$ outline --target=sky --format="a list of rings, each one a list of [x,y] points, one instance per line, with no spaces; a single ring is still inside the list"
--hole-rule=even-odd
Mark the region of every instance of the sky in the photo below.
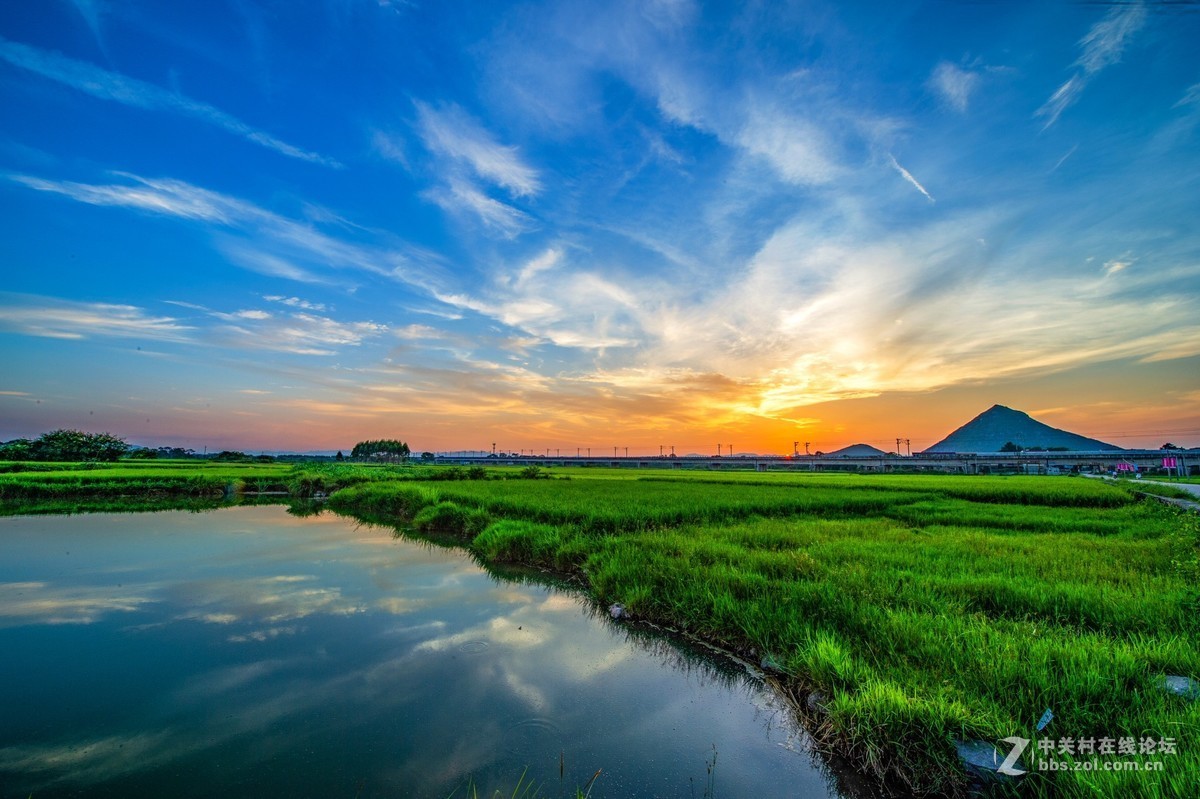
[[[6,0],[0,21],[0,441],[66,427],[117,434],[133,444],[255,451],[336,451],[365,439],[402,438],[415,450],[606,451],[697,453],[827,451],[862,441],[892,451],[899,437],[917,452],[998,402],[1050,424],[1127,447],[1200,446],[1200,6],[1175,2],[691,2],[683,0],[500,3],[405,0],[128,0]]]

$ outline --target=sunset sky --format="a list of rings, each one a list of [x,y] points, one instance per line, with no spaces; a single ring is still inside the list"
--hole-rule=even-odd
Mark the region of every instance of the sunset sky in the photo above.
[[[691,452],[790,452],[796,439],[826,451],[861,441],[891,450],[902,436],[918,451],[997,402],[1026,411],[1041,421],[1127,447],[1200,444],[1200,7],[1186,2],[898,2],[692,3],[685,0],[497,3],[412,0],[187,0],[5,0],[0,18],[0,441],[63,427],[112,432],[136,444],[255,450],[347,450],[362,438],[401,438],[418,450],[588,448]]]

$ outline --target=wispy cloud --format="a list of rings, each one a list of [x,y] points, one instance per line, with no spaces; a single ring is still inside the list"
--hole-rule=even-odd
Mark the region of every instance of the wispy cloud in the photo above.
[[[828,183],[836,177],[841,170],[832,154],[833,145],[826,132],[801,114],[792,113],[769,102],[751,99],[745,108],[744,122],[734,137],[737,144],[751,154],[766,159],[787,182],[812,185]]]
[[[407,151],[402,140],[394,135],[386,133],[380,130],[374,130],[372,134],[371,142],[374,151],[387,160],[395,162],[407,169],[411,168]]]
[[[561,347],[586,350],[636,346],[639,327],[637,319],[649,287],[624,287],[612,276],[568,264],[561,248],[551,247],[539,254],[496,275],[493,284],[484,291],[438,295],[439,300],[459,308],[474,311]]]
[[[486,195],[465,179],[451,179],[447,185],[430,189],[422,195],[450,213],[467,213],[479,219],[487,229],[506,239],[512,239],[535,228],[536,224],[532,217],[520,210]]]
[[[340,347],[357,347],[367,340],[383,334],[388,330],[388,325],[367,321],[341,321],[306,310],[281,313],[251,308],[228,312],[215,310],[189,302],[174,300],[167,303],[199,311],[221,323],[206,328],[203,334],[204,341],[236,350],[263,350],[305,355],[329,356],[337,354]],[[279,298],[287,304],[286,300],[295,298]]]
[[[1103,268],[1105,277],[1110,276],[1126,269],[1135,261],[1127,255],[1119,259],[1115,259],[1105,262]]]
[[[0,297],[0,330],[32,336],[65,339],[81,339],[95,337],[111,337],[138,338],[177,342],[190,340],[194,328],[172,317],[148,315],[144,309],[129,305],[81,302],[33,295],[2,293]]]
[[[39,191],[63,195],[85,204],[132,208],[163,215],[215,225],[239,233],[240,237],[230,241],[218,241],[218,246],[238,265],[261,273],[309,283],[330,282],[324,274],[329,268],[358,270],[386,278],[420,285],[435,279],[438,270],[437,257],[418,248],[386,248],[370,247],[325,233],[310,223],[290,219],[249,202],[177,180],[118,173],[127,183],[97,184],[52,180],[24,175],[8,175],[10,180]]]
[[[100,11],[96,0],[71,0],[74,6],[87,25],[100,49],[106,53],[107,49],[102,34],[100,20]]]
[[[516,147],[500,144],[493,135],[456,105],[449,105],[439,109],[418,101],[416,105],[418,131],[426,147],[432,152],[466,165],[481,179],[502,187],[516,197],[534,196],[542,189],[539,173],[522,160]]]
[[[1119,61],[1131,37],[1144,26],[1147,16],[1146,8],[1140,1],[1126,5],[1119,5],[1107,14],[1104,19],[1094,25],[1079,42],[1082,52],[1073,66],[1077,69],[1076,73],[1063,83],[1037,111],[1034,115],[1046,119],[1043,129],[1051,127],[1068,107],[1076,102],[1092,78],[1103,69]]]
[[[26,175],[9,175],[10,179],[38,191],[60,194],[90,205],[131,207],[186,219],[199,220],[231,225],[241,218],[260,215],[254,207],[240,201],[175,180],[151,180],[126,175],[140,185],[115,184],[101,185],[64,181],[48,180]]]
[[[74,301],[46,296],[0,293],[0,331],[40,337],[79,340],[100,337],[183,343],[200,346],[218,346],[241,351],[271,351],[324,356],[336,354],[342,347],[355,347],[388,331],[388,325],[369,321],[341,321],[306,310],[280,313],[254,308],[220,311],[185,301],[165,301],[170,305],[199,312],[202,316],[179,317],[149,315],[145,309],[136,306]]]
[[[1182,97],[1175,103],[1173,107],[1183,107],[1183,106],[1200,104],[1200,82],[1192,85],[1187,89]]]
[[[966,112],[970,99],[979,82],[979,74],[945,61],[941,61],[935,68],[929,79],[928,84],[941,99],[950,107],[960,112]]]
[[[914,187],[932,203],[936,202],[930,194],[924,187],[909,171],[900,165],[892,154],[888,154],[891,166],[908,182]]]
[[[100,99],[147,110],[169,111],[203,121],[254,143],[292,158],[333,167],[342,166],[335,160],[297,147],[252,126],[213,106],[147,82],[109,71],[95,65],[0,38],[0,58],[13,65]],[[85,3],[81,11],[92,6]]]
[[[292,307],[300,308],[306,310],[324,312],[329,309],[325,303],[315,303],[295,297],[287,297],[279,295],[264,295],[262,298],[270,302],[277,302]]]
[[[378,336],[387,331],[387,325],[370,322],[343,322],[310,313],[294,313],[278,317],[264,312],[251,312],[234,315],[227,325],[216,328],[213,333],[215,340],[222,345],[245,350],[270,350],[305,355],[329,356],[337,354],[340,347],[358,346],[368,339]]]

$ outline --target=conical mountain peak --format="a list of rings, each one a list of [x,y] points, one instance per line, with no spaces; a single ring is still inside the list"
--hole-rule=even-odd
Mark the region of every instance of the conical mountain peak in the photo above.
[[[928,448],[925,452],[998,452],[1011,445],[1021,449],[1088,451],[1119,450],[1120,447],[1053,427],[1037,421],[1024,412],[996,404],[953,432],[943,440]]]

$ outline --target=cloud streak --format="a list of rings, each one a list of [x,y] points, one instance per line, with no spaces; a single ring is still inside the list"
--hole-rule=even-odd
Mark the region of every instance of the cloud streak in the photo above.
[[[51,180],[25,175],[7,175],[10,180],[38,191],[62,195],[84,204],[130,208],[190,221],[203,222],[238,232],[241,237],[219,246],[240,266],[261,273],[309,283],[330,282],[325,273],[330,269],[350,269],[419,286],[437,278],[437,257],[417,248],[375,248],[348,241],[323,232],[311,224],[290,219],[249,202],[174,179],[150,178],[118,172],[128,183],[96,184]]]
[[[892,154],[888,154],[891,166],[908,182],[914,187],[932,203],[937,202],[925,188],[909,171],[900,165]]]
[[[488,196],[467,181],[460,179],[451,179],[448,184],[428,190],[424,196],[448,212],[454,214],[465,214],[478,218],[489,231],[505,239],[513,239],[534,229],[536,224],[532,217],[520,210]]]
[[[169,316],[150,316],[141,308],[129,305],[81,302],[29,295],[0,293],[0,330],[30,336],[65,339],[81,339],[95,337],[141,338],[177,342],[188,341],[195,328]]]
[[[146,110],[167,111],[203,121],[256,144],[291,158],[331,167],[342,167],[338,161],[297,147],[252,126],[213,106],[140,80],[105,70],[95,65],[69,58],[58,53],[44,51],[19,43],[0,38],[0,58],[17,67],[100,99]]]
[[[485,129],[455,104],[438,109],[419,101],[416,103],[418,131],[427,149],[434,153],[467,166],[480,178],[505,189],[514,197],[529,197],[538,194],[541,189],[541,181],[537,171],[523,162],[516,147],[501,144]]]
[[[261,309],[244,309],[231,312],[216,311],[190,302],[166,301],[178,307],[200,312],[203,316],[185,320],[170,316],[154,316],[137,306],[73,301],[52,297],[0,293],[0,331],[30,336],[71,340],[95,338],[119,338],[220,347],[240,351],[271,351],[307,355],[327,356],[337,354],[343,347],[356,347],[387,332],[388,325],[367,321],[341,321],[307,310],[280,313]],[[205,318],[215,321],[206,325]]]
[[[1044,130],[1054,125],[1065,110],[1076,102],[1094,76],[1106,67],[1118,63],[1129,41],[1145,24],[1147,15],[1144,5],[1139,2],[1123,6],[1119,5],[1092,27],[1079,43],[1082,51],[1073,66],[1077,68],[1076,73],[1060,86],[1036,112],[1034,116],[1045,118]]]

